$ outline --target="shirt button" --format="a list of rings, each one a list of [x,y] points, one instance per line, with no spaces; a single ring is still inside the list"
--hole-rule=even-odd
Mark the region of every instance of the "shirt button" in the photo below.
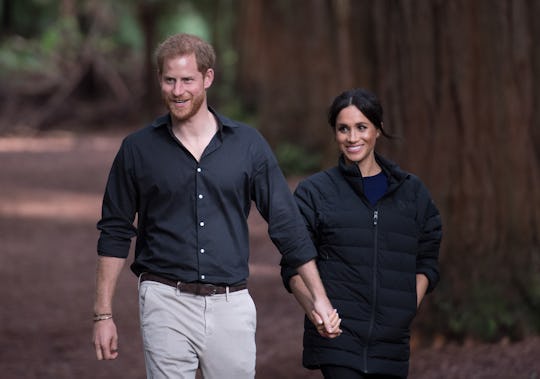
[[[205,279],[205,275],[201,275],[201,279],[204,280]]]
[[[200,222],[200,226],[202,227],[206,224],[204,222]]]
[[[198,197],[199,199],[203,199],[204,196],[201,194],[199,194]]]
[[[203,247],[201,250],[200,248],[200,253],[205,253],[205,249]]]
[[[200,167],[198,169],[197,167],[197,172],[201,172],[202,171]]]

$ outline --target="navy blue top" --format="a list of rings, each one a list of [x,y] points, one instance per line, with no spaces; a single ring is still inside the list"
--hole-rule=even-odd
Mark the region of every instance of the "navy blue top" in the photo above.
[[[372,205],[375,205],[380,198],[384,195],[388,187],[388,181],[386,176],[382,170],[380,173],[373,176],[363,177],[363,183],[364,193],[367,198]]]
[[[97,226],[101,232],[98,243],[98,255],[124,258],[128,256],[131,239],[137,237],[134,261],[131,268],[134,273],[151,272],[185,282],[200,282],[231,285],[246,282],[248,275],[249,242],[247,218],[253,201],[264,219],[268,221],[269,236],[283,256],[282,262],[296,267],[314,258],[316,253],[286,181],[269,146],[256,129],[226,118],[211,110],[218,123],[218,131],[204,151],[199,163],[174,135],[169,114],[157,119],[150,125],[126,137],[123,142],[111,168],[103,200],[102,217]]]

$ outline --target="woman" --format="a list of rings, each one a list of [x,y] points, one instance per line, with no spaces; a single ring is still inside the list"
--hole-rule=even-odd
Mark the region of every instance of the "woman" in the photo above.
[[[420,180],[375,152],[376,141],[381,136],[389,137],[383,128],[381,105],[375,95],[363,89],[354,89],[343,93],[336,97],[329,111],[329,122],[341,153],[338,166],[316,174],[301,182],[295,192],[295,197],[318,251],[318,267],[329,298],[341,317],[341,335],[329,335],[305,318],[303,365],[311,369],[321,369],[325,379],[348,378],[406,378],[408,373],[410,326],[417,309],[425,294],[433,289],[439,280],[438,257],[442,233],[440,215],[427,190]],[[310,296],[301,278],[289,267],[283,267],[282,274],[285,286],[293,293],[306,310],[311,309]]]

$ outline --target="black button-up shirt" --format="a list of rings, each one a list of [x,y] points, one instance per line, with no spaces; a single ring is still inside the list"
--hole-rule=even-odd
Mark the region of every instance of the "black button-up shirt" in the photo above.
[[[210,109],[218,121],[218,131],[204,151],[199,163],[182,145],[173,133],[169,114],[158,118],[149,126],[129,135],[124,139],[111,168],[103,200],[102,217],[97,226],[101,232],[98,244],[98,255],[127,258],[132,237],[136,237],[135,257],[131,269],[137,275],[147,271],[185,282],[200,282],[231,285],[246,282],[249,272],[249,240],[247,220],[252,201],[267,222],[270,237],[282,255],[282,263],[296,267],[314,258],[316,253],[284,177],[269,146],[256,129],[223,117]]]

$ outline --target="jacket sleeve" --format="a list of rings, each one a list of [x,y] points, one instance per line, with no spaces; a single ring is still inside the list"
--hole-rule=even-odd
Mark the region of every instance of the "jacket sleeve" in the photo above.
[[[102,216],[96,227],[100,230],[100,235],[97,246],[98,255],[124,258],[128,257],[131,240],[136,234],[136,229],[133,224],[137,207],[137,192],[135,182],[133,179],[133,167],[129,149],[125,140],[124,140],[113,162],[109,175],[103,199],[102,208]]]
[[[313,242],[316,228],[316,213],[314,209],[312,194],[305,181],[300,183],[294,193],[294,198],[304,222],[306,230],[310,236]],[[288,292],[291,292],[290,285],[290,279],[297,274],[297,270],[289,265],[282,259],[281,264],[281,274],[283,283]]]
[[[427,293],[431,292],[435,288],[438,283],[440,278],[439,273],[439,266],[438,261],[440,246],[442,238],[442,229],[441,216],[428,191],[422,183],[419,190],[419,220],[421,224],[421,232],[419,240],[419,248],[417,256],[417,265],[416,272],[426,275],[429,281]]]

